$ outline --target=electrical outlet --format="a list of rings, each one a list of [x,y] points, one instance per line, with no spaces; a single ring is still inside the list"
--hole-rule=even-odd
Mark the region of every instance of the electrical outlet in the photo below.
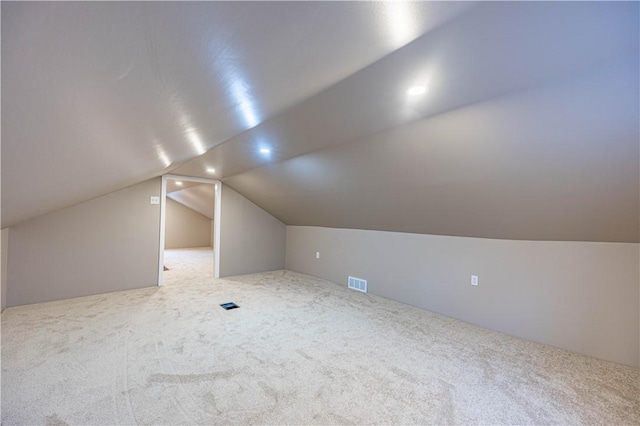
[[[150,199],[150,204],[160,205],[160,197],[156,196],[151,196]]]
[[[320,259],[320,252],[316,252],[316,259]]]
[[[476,275],[472,275],[471,278],[471,285],[474,286],[478,286],[479,280],[478,276]]]

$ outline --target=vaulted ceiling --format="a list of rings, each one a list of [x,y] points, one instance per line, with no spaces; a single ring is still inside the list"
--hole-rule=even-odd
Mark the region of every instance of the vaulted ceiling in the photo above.
[[[325,226],[512,239],[638,242],[640,238],[639,6],[637,2],[515,2],[511,3],[391,2],[85,3],[4,3],[2,12],[2,227],[166,173],[218,178],[287,224]],[[406,91],[413,86],[425,87],[424,94],[410,96]]]

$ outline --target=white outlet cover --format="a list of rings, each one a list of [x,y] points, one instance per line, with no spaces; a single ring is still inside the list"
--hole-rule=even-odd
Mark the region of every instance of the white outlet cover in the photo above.
[[[479,280],[477,275],[472,275],[471,278],[471,285],[474,286],[478,286],[478,284]]]
[[[316,259],[320,259],[320,252],[316,252]]]
[[[150,199],[150,204],[154,204],[156,205],[160,204],[160,197],[156,196],[151,196]]]

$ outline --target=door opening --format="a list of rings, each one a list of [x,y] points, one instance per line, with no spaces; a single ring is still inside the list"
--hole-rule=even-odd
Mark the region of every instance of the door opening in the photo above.
[[[166,263],[171,261],[175,267],[191,274],[198,273],[198,268],[204,268],[204,275],[219,279],[220,244],[221,182],[216,180],[176,175],[163,175],[162,179],[160,207],[160,241],[158,273],[158,286],[163,285],[166,281],[165,271],[170,274],[172,267]]]

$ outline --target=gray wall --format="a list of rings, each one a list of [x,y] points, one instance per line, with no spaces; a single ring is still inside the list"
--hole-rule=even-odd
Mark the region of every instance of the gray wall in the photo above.
[[[0,270],[1,278],[0,307],[0,310],[4,310],[6,306],[6,298],[7,276],[7,262],[9,230],[10,229],[6,228],[1,230],[1,251],[0,255],[1,259],[1,272]]]
[[[161,189],[161,178],[156,178],[99,198],[47,214],[11,227],[11,246],[8,256],[8,271],[7,306],[14,306],[143,287],[156,285],[158,264],[160,205],[150,205],[150,196],[159,196]]]
[[[290,270],[312,275],[346,285],[347,275],[368,279],[370,293],[396,300],[509,334],[607,360],[640,367],[640,311],[639,244],[626,243],[554,242],[500,240],[316,227],[287,226],[286,268]],[[470,286],[471,274],[479,275],[479,287]],[[320,251],[320,259],[315,258],[315,251]]]
[[[220,277],[275,270],[284,269],[285,263],[286,228],[284,224],[248,200],[228,186],[222,185],[220,252]]]
[[[212,247],[212,221],[203,215],[168,197],[166,199],[165,226],[165,248],[170,249],[179,248],[202,247]]]

